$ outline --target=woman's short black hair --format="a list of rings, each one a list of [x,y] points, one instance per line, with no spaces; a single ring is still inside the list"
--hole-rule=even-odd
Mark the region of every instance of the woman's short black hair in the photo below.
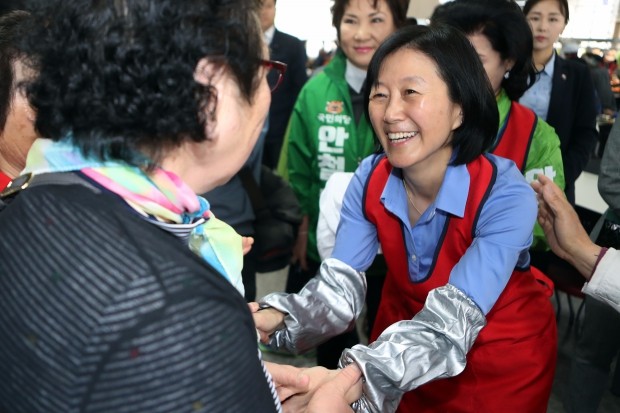
[[[515,63],[506,77],[502,81],[501,85],[511,100],[517,101],[531,84],[535,83],[536,71],[532,61],[533,39],[531,30],[519,5],[514,0],[455,0],[436,7],[430,21],[452,25],[467,35],[482,34],[488,39],[494,50],[500,54],[502,60],[512,59]]]
[[[556,0],[559,6],[561,14],[565,17],[565,23],[567,24],[569,20],[569,11],[568,0]],[[532,8],[537,4],[543,0],[526,0],[526,1],[523,7],[523,12],[526,16]]]
[[[17,86],[15,82],[14,64],[16,60],[23,58],[24,56],[18,45],[18,40],[21,35],[20,33],[28,18],[28,13],[24,11],[15,10],[0,16],[0,133],[4,130],[7,118],[15,91]]]
[[[486,151],[496,137],[499,121],[499,115],[493,91],[476,51],[465,36],[457,29],[448,25],[432,24],[428,26],[408,26],[398,30],[387,38],[379,47],[371,59],[366,78],[365,90],[370,91],[377,81],[380,70],[386,58],[401,49],[411,49],[422,53],[434,61],[439,75],[447,86],[450,99],[462,107],[463,123],[454,131],[451,145],[458,149],[453,164],[467,164]],[[366,113],[368,117],[369,94],[367,92],[365,98]]]
[[[385,0],[392,14],[395,27],[398,28],[403,27],[407,22],[407,12],[409,0]],[[337,38],[340,39],[340,25],[343,18],[346,6],[353,0],[335,0],[331,8],[332,18],[332,24],[337,32]],[[366,0],[376,9],[380,0]]]
[[[243,97],[251,103],[260,83],[259,72],[264,50],[264,43],[257,16],[259,0],[30,0],[29,9],[34,16],[33,25],[23,43],[25,52],[35,60],[35,70],[40,76],[27,88],[29,100],[37,112],[36,129],[44,137],[57,141],[71,135],[73,143],[89,156],[152,166],[161,161],[162,151],[179,145],[188,140],[199,142],[206,140],[207,123],[213,122],[217,97],[213,86],[198,84],[193,77],[198,62],[205,57],[220,62],[236,81]],[[206,107],[209,115],[204,115]]]

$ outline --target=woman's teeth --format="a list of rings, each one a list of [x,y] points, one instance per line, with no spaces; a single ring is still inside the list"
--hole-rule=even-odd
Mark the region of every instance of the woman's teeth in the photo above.
[[[417,132],[401,132],[397,133],[388,133],[387,135],[389,140],[393,142],[396,141],[406,140],[415,136],[419,133]]]

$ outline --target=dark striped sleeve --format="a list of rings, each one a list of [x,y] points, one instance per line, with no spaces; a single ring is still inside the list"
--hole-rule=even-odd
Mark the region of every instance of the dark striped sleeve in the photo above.
[[[133,413],[278,412],[280,407],[258,354],[255,326],[243,297],[213,269],[204,264],[173,236],[113,206],[113,202],[73,188],[57,189],[61,196],[52,196],[34,188],[31,195],[20,196],[0,217],[0,411],[8,413],[63,413],[96,412]]]

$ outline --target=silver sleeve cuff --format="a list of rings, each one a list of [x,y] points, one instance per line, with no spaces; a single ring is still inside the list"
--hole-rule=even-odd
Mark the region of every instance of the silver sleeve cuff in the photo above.
[[[272,335],[269,345],[279,349],[285,349],[294,353],[303,352],[315,347],[329,338],[355,327],[355,322],[362,310],[365,301],[366,287],[365,273],[357,271],[340,260],[330,258],[323,261],[316,276],[310,280],[298,294],[272,293],[259,300],[261,308],[272,307],[287,314],[284,320],[285,328],[277,331]]]
[[[423,309],[410,320],[403,320],[390,326],[369,346],[358,345],[344,351],[340,361],[340,368],[354,362],[361,368],[365,379],[363,395],[353,406],[356,412],[395,412],[404,393],[432,380],[456,376],[463,371],[466,365],[466,357],[481,330],[486,324],[485,316],[475,303],[456,287],[449,284],[430,291],[428,295]]]

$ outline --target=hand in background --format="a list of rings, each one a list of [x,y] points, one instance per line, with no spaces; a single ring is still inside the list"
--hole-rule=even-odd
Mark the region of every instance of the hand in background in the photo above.
[[[585,278],[589,279],[601,249],[591,241],[576,212],[566,199],[562,190],[550,179],[543,175],[539,175],[536,181],[531,184],[537,194],[539,204],[538,221],[544,231],[549,245],[554,253],[574,266]]]
[[[285,314],[274,308],[270,308],[260,309],[259,304],[255,302],[248,303],[249,308],[252,313],[255,325],[260,338],[260,342],[267,343],[269,342],[269,337],[278,329],[284,326],[283,319],[284,321]]]
[[[274,384],[281,402],[298,393],[305,393],[309,391],[310,376],[304,374],[304,369],[288,365],[283,365],[270,362],[264,362],[267,369],[273,378]]]

